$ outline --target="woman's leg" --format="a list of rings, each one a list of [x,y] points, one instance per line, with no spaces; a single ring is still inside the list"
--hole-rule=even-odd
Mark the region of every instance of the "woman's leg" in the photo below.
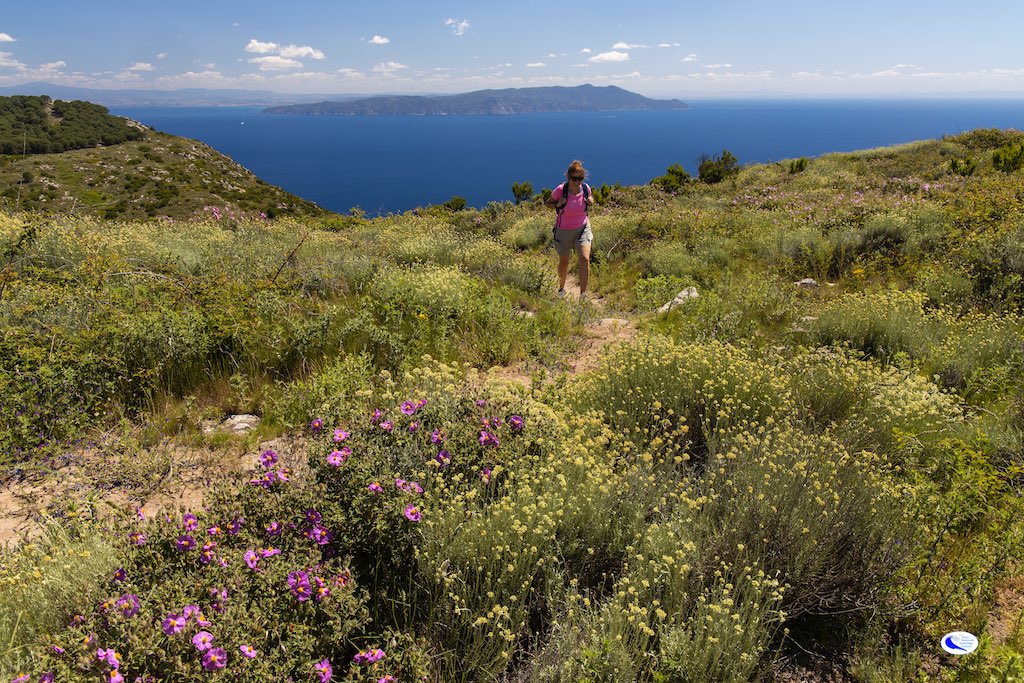
[[[570,250],[563,254],[559,254],[558,272],[559,286],[559,290],[564,290],[568,272],[570,256]]]
[[[591,243],[587,242],[579,245],[578,256],[579,283],[581,295],[587,292],[589,277],[589,267],[591,251]]]

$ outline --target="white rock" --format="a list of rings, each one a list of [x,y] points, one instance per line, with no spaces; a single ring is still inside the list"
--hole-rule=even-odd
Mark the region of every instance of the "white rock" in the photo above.
[[[658,313],[666,313],[671,310],[689,300],[699,298],[699,293],[695,287],[690,287],[679,292],[672,301],[665,304],[658,309]]]
[[[234,415],[228,418],[222,425],[225,429],[238,433],[245,432],[254,429],[261,421],[259,417],[254,415],[242,414],[244,415]]]
[[[802,287],[814,288],[819,286],[819,283],[815,280],[811,278],[805,278],[793,284],[797,286]]]

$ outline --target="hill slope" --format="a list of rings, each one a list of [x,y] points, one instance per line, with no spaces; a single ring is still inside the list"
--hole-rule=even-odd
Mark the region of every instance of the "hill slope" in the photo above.
[[[381,96],[346,102],[326,102],[266,108],[263,113],[280,114],[333,115],[485,115],[529,113],[669,109],[685,109],[686,105],[678,100],[654,100],[614,86],[597,87],[588,84],[575,87],[547,87],[477,91],[463,94],[438,96]]]
[[[111,116],[105,107],[84,101],[55,101],[46,96],[16,96],[12,97],[0,97],[0,153],[6,154],[63,152],[68,150],[110,145],[143,138],[143,131],[122,117]]]
[[[210,206],[224,212],[247,212],[274,215],[324,215],[325,210],[262,180],[229,158],[200,142],[154,131],[132,121],[140,139],[108,147],[81,149],[62,153],[0,157],[0,208],[8,210],[30,210],[85,213],[105,218],[190,217]]]

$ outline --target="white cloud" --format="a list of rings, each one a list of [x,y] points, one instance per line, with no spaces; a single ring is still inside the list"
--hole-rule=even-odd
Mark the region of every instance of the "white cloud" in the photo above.
[[[581,51],[581,53],[586,54],[591,54],[592,52],[593,51],[589,48],[583,48]]]
[[[374,35],[369,41],[370,44],[378,45],[382,45],[390,43],[390,39],[386,37],[378,35]]]
[[[681,61],[686,62],[693,62],[697,61],[697,54],[695,53],[690,53]]]
[[[322,60],[326,58],[323,52],[317,49],[307,46],[288,45],[280,48],[278,54],[283,57],[288,59],[297,58],[310,58],[318,60]]]
[[[393,61],[379,63],[373,67],[373,71],[378,74],[385,76],[393,76],[400,70],[408,68],[406,65]]]
[[[156,59],[161,60],[166,58],[168,54],[164,53],[160,53],[156,55]]]
[[[459,20],[452,18],[450,18],[445,21],[445,25],[451,27],[454,35],[459,36],[463,35],[469,28],[470,24],[468,20]]]
[[[262,42],[255,39],[251,39],[245,48],[246,52],[261,54],[270,54],[278,51],[279,45],[272,42]]]
[[[138,62],[131,66],[127,68],[127,71],[138,72],[148,72],[156,70],[151,64],[143,62]]]
[[[659,48],[663,48],[680,47],[680,43],[676,42],[672,42],[674,43],[659,43],[658,46]]]
[[[296,60],[287,58],[277,55],[269,55],[248,60],[251,63],[259,65],[260,71],[277,71],[301,68],[303,67],[302,63]]]
[[[0,67],[6,67],[20,69],[26,68],[26,65],[14,59],[12,53],[0,52]]]
[[[631,44],[623,42],[618,42],[612,46],[612,50],[622,50],[637,49],[646,48],[649,46],[642,44]]]
[[[702,65],[708,69],[713,69],[732,68],[732,64],[728,63],[716,63],[712,64],[708,64]]]
[[[8,34],[0,32],[0,42],[14,42],[17,40]]]
[[[590,62],[599,63],[607,63],[624,62],[629,61],[630,57],[628,53],[619,51],[611,51],[609,52],[600,53],[588,59]]]
[[[531,68],[541,68],[546,66],[547,65],[543,62],[531,62],[533,63],[528,63],[527,62],[526,67]]]
[[[60,69],[66,66],[66,64],[62,59],[57,61],[40,65],[39,69],[46,71],[52,71]]]

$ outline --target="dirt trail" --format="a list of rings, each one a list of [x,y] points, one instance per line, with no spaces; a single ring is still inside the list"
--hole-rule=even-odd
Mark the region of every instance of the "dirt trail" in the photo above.
[[[604,299],[588,291],[585,305],[592,307],[598,318],[584,326],[584,336],[580,339],[578,348],[567,360],[566,374],[573,375],[590,371],[598,368],[602,352],[611,345],[629,341],[635,338],[637,331],[633,321],[627,318],[608,316],[609,308]],[[532,383],[532,379],[522,366],[496,366],[489,371],[489,376],[516,381],[529,388]],[[567,277],[565,290],[567,299],[572,302],[580,302],[580,288],[576,276],[570,272]]]

